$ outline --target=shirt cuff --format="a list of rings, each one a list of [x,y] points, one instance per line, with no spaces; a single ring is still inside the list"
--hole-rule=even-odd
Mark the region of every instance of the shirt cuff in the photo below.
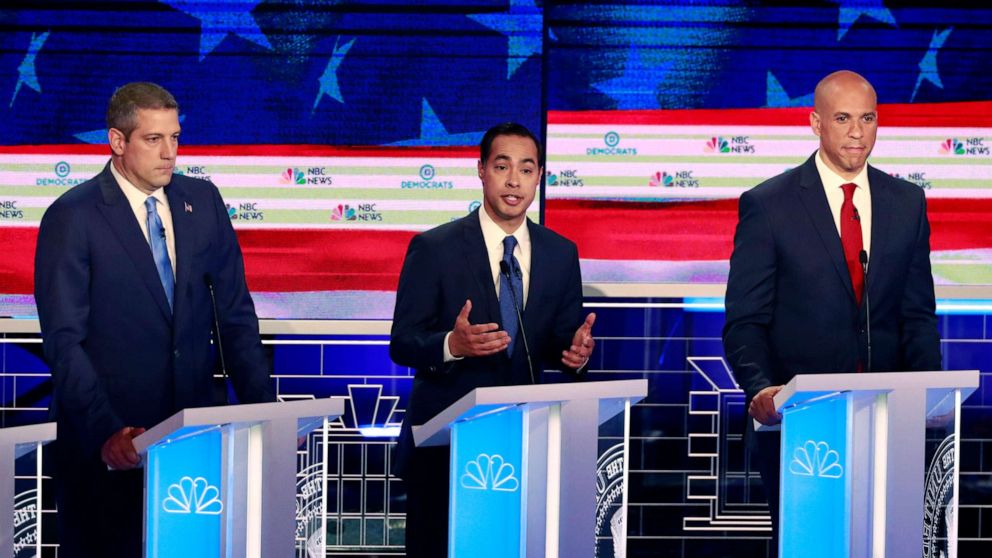
[[[454,333],[449,331],[445,336],[443,342],[443,361],[446,363],[461,360],[465,357],[457,357],[451,354],[449,347],[449,337]]]

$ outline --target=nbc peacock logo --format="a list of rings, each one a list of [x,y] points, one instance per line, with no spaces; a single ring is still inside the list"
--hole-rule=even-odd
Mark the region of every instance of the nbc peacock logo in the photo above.
[[[355,209],[346,204],[340,204],[332,210],[330,219],[333,221],[353,221],[357,220],[357,214]]]
[[[825,441],[816,442],[808,439],[803,445],[795,448],[793,452],[793,456],[788,469],[793,475],[836,479],[843,476],[844,470],[840,462],[839,452],[830,448]]]
[[[671,175],[670,175],[665,171],[655,172],[651,177],[649,183],[650,187],[671,187],[675,178]]]
[[[956,138],[949,138],[940,144],[939,153],[946,155],[964,155],[965,151],[963,143]]]
[[[302,169],[294,168],[286,168],[281,175],[280,183],[285,184],[290,184],[303,185],[307,183],[305,174]]]
[[[712,137],[705,143],[704,152],[709,153],[729,153],[730,151],[729,141],[722,137]]]
[[[464,472],[461,476],[460,483],[463,488],[474,490],[489,490],[501,492],[516,492],[521,484],[515,474],[515,468],[513,464],[505,462],[504,458],[498,454],[491,455],[480,453],[475,460],[470,461],[466,464]]]

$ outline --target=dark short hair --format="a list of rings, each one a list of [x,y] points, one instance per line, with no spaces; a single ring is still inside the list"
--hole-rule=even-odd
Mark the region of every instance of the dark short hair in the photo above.
[[[516,136],[528,138],[532,140],[536,146],[538,158],[538,164],[542,166],[541,161],[543,160],[541,143],[533,133],[523,125],[512,122],[506,122],[492,127],[486,132],[481,141],[480,146],[480,160],[485,164],[491,152],[492,144],[496,137],[501,136]]]
[[[177,102],[171,93],[159,85],[149,82],[132,82],[118,88],[111,97],[106,114],[106,121],[108,128],[114,128],[120,130],[127,140],[137,126],[137,113],[139,109],[173,109],[178,111],[179,107]]]

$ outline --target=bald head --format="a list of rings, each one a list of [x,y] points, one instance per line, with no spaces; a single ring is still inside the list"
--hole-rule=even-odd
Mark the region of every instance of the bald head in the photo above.
[[[861,75],[848,70],[841,70],[832,73],[823,78],[817,85],[814,92],[814,108],[819,113],[823,112],[822,108],[827,100],[835,97],[842,92],[859,91],[871,96],[873,102],[877,102],[877,95],[872,85]]]
[[[813,131],[820,139],[819,153],[824,163],[832,170],[846,180],[853,180],[863,169],[874,145],[877,131],[877,97],[873,87],[865,78],[851,71],[838,71],[827,76],[820,81],[815,90],[814,110],[810,115],[810,123]]]

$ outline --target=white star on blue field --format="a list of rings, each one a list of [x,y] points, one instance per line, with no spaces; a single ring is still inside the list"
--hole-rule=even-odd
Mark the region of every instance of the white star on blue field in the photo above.
[[[320,86],[313,105],[312,112],[316,109],[321,99],[326,95],[334,99],[340,103],[344,104],[344,100],[339,87],[337,71],[344,58],[357,39],[353,39],[345,44],[339,46],[340,36],[336,39],[332,55],[322,75],[318,80]]]
[[[953,26],[943,31],[935,31],[929,45],[929,49],[919,63],[920,73],[915,84],[911,98],[911,102],[915,99],[920,87],[924,81],[928,81],[937,87],[943,90],[944,86],[940,77],[937,62],[937,56],[939,51],[943,46],[951,32],[953,31]]]
[[[638,49],[632,45],[625,65],[624,72],[621,76],[592,84],[594,88],[616,100],[618,110],[642,109],[650,109],[659,108],[659,102],[657,98],[656,88],[675,64],[671,62],[666,62],[658,64],[645,64]]]
[[[835,3],[839,5],[838,26],[838,33],[837,40],[840,41],[857,20],[863,15],[898,28],[898,25],[894,16],[890,10],[884,6],[882,0],[831,0]]]
[[[483,135],[483,131],[452,134],[448,132],[425,97],[422,102],[422,118],[419,138],[395,142],[387,145],[398,146],[451,146],[476,145]]]
[[[766,107],[796,107],[813,106],[814,94],[812,93],[793,98],[785,90],[781,84],[770,70],[767,74],[766,97]]]
[[[234,34],[269,50],[274,49],[262,32],[250,12],[263,0],[160,0],[164,3],[200,20],[201,28],[199,59],[201,61],[218,46],[228,34]]]
[[[18,79],[9,106],[12,107],[22,86],[24,85],[41,94],[41,86],[38,80],[35,65],[37,55],[50,34],[50,30],[39,35],[33,32],[28,50],[24,58],[18,67]]]
[[[507,13],[496,14],[475,14],[466,16],[487,27],[507,36],[508,42],[507,71],[508,80],[530,56],[542,53],[542,10],[535,5],[534,0],[510,0]]]

